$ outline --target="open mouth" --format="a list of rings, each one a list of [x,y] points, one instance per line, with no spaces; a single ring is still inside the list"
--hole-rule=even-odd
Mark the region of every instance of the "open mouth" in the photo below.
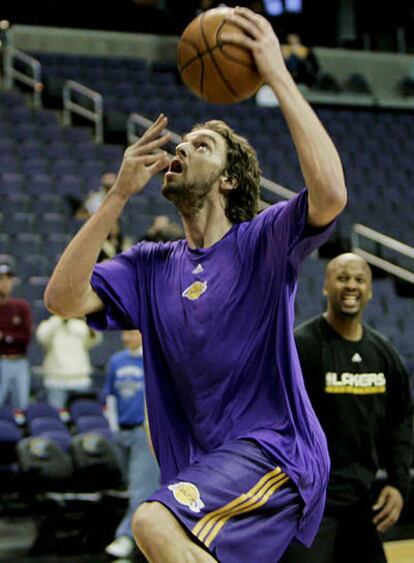
[[[181,161],[178,159],[176,158],[171,161],[168,171],[170,173],[178,174],[182,173],[183,169],[183,167]]]
[[[358,304],[360,300],[360,296],[355,294],[345,294],[341,296],[341,302],[347,306],[354,306]]]

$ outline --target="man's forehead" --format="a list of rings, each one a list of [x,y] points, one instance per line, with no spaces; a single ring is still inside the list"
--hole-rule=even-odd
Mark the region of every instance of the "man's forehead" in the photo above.
[[[347,260],[339,261],[331,265],[331,271],[337,274],[342,273],[354,273],[352,274],[358,273],[366,275],[370,275],[370,270],[368,266],[364,261],[356,259],[349,259]]]
[[[182,136],[183,141],[189,140],[193,140],[197,138],[207,138],[211,139],[215,143],[225,143],[224,138],[218,133],[210,129],[204,128],[199,128],[201,129],[196,129]]]

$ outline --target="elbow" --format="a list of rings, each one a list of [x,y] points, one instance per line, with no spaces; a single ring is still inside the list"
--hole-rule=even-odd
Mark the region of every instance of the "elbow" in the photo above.
[[[339,194],[338,196],[339,204],[339,209],[338,213],[342,212],[345,208],[347,204],[348,200],[348,195],[347,188],[345,183],[343,183]]]
[[[310,224],[316,227],[321,227],[326,225],[333,221],[344,209],[347,203],[347,192],[344,184],[342,188],[326,190],[323,195],[324,196],[314,199],[311,194],[309,201],[309,214],[308,219]]]
[[[335,212],[335,215],[339,215],[345,208],[347,204],[347,191],[345,185],[344,188],[340,193],[336,194],[331,203],[332,210]]]
[[[327,194],[324,207],[329,211],[333,218],[334,217],[340,214],[345,208],[347,204],[347,191],[345,183],[341,182],[341,183],[327,191]]]
[[[61,305],[61,300],[59,296],[59,292],[58,292],[49,284],[46,288],[43,299],[45,307],[49,312],[58,316],[65,316]]]

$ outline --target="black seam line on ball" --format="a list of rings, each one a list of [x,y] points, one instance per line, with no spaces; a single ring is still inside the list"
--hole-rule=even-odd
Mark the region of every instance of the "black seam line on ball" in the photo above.
[[[239,64],[243,66],[252,70],[255,70],[255,66],[253,64],[249,64],[248,62],[241,60],[236,57],[235,56],[225,52],[223,43],[221,41],[220,34],[225,22],[222,22],[219,27],[216,34],[217,42],[217,48],[219,48],[221,52],[224,57],[231,61]]]
[[[182,72],[190,65],[196,60],[199,58],[201,59],[207,54],[219,48],[219,47],[220,46],[216,45],[212,47],[210,47],[201,53],[197,51],[197,54],[195,55],[179,68],[179,71]],[[195,44],[188,40],[184,40],[190,44],[197,50]]]
[[[234,56],[224,51],[224,45],[221,43],[217,45],[217,47],[221,52],[223,56],[224,57],[232,62],[239,64],[239,65],[252,70],[256,70],[255,69],[254,65],[248,63],[248,62],[241,60]]]
[[[210,55],[212,62],[218,74],[229,91],[236,99],[238,96],[237,92],[231,86],[223,74],[220,68],[213,55],[213,50],[219,47],[216,44],[214,48],[210,48],[209,44],[205,35],[202,23],[203,17],[200,23],[201,31],[207,49],[206,53]],[[217,38],[217,31],[216,36]]]

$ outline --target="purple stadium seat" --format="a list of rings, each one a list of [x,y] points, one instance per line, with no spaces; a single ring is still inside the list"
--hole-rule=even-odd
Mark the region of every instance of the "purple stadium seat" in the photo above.
[[[76,425],[79,431],[79,432],[83,432],[94,431],[100,429],[109,429],[109,424],[104,416],[85,415],[77,418],[76,421]]]
[[[8,421],[14,423],[15,421],[14,416],[14,412],[12,407],[8,405],[4,405],[0,407],[0,420],[3,420]]]
[[[56,408],[45,402],[39,402],[37,403],[33,403],[29,404],[26,410],[26,417],[29,424],[33,420],[37,418],[52,418],[60,420],[59,412]]]
[[[0,452],[3,445],[6,444],[16,444],[20,440],[22,436],[22,432],[15,423],[7,420],[0,420]]]
[[[104,418],[104,417],[101,405],[96,401],[89,399],[78,399],[74,400],[70,406],[70,411],[72,419],[76,422],[79,417],[86,416],[92,416]]]
[[[16,472],[14,465],[17,461],[16,446],[23,436],[22,431],[15,422],[13,415],[12,418],[0,418],[0,470],[1,474],[0,485],[1,490],[6,484],[6,478],[11,477],[13,478]],[[6,415],[6,411],[1,409],[3,414]]]
[[[41,435],[44,431],[54,430],[64,432],[69,432],[65,425],[60,418],[56,418],[53,416],[40,416],[34,418],[30,420],[29,425],[30,431],[32,435]]]

